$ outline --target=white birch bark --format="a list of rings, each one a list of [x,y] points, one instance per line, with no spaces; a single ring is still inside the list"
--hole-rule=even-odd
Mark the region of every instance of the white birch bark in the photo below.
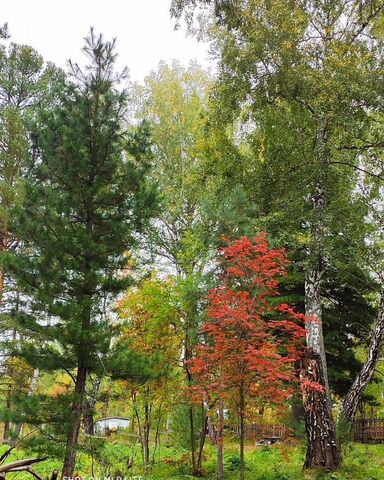
[[[306,335],[307,345],[312,351],[320,356],[327,395],[329,396],[329,389],[327,371],[327,367],[322,324],[322,315],[321,294],[323,270],[323,253],[324,231],[324,219],[325,193],[322,185],[318,182],[313,200],[314,204],[314,219],[312,229],[312,243],[311,241],[309,264],[305,282],[305,313],[308,318],[306,325]]]
[[[327,369],[322,322],[322,308],[321,299],[322,279],[324,267],[324,224],[325,192],[323,183],[319,177],[313,198],[314,211],[311,234],[312,234],[305,285],[305,312],[308,319],[306,323],[306,336],[308,349],[307,354],[308,358],[303,359],[301,375],[305,378],[315,380],[325,387],[325,392],[310,391],[303,394],[303,401],[305,413],[305,419],[307,434],[307,453],[304,468],[326,468],[334,471],[339,465],[341,460],[336,441],[336,435],[332,412],[328,382]],[[321,158],[327,159],[326,148],[321,154]]]
[[[345,420],[352,422],[355,416],[358,407],[365,389],[371,380],[374,374],[376,368],[377,362],[380,357],[384,343],[384,292],[382,290],[379,311],[377,317],[373,325],[366,360],[363,366],[349,390],[342,403],[341,414]]]

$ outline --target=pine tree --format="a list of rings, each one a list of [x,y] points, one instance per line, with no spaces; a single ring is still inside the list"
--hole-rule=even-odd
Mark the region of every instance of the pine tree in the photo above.
[[[73,370],[74,389],[71,400],[70,418],[66,430],[66,447],[62,477],[71,476],[74,471],[79,432],[82,416],[87,376],[102,369],[100,356],[108,351],[112,331],[106,315],[108,307],[119,292],[126,288],[130,278],[122,274],[126,261],[126,251],[131,250],[155,203],[155,196],[146,179],[148,167],[149,143],[147,126],[143,123],[133,134],[124,130],[127,101],[127,90],[118,88],[119,83],[126,80],[126,71],[116,75],[113,68],[116,59],[115,41],[106,41],[91,30],[83,49],[90,63],[83,69],[70,61],[71,80],[66,83],[54,108],[42,110],[38,116],[33,134],[34,144],[24,203],[14,214],[13,231],[23,241],[24,251],[9,257],[8,262],[25,300],[23,312],[18,316],[19,328],[24,333],[24,341],[17,353],[34,366],[46,371]]]

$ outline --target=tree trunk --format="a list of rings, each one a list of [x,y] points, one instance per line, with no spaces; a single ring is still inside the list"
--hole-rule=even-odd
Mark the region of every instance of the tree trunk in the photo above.
[[[38,368],[35,368],[32,377],[28,392],[28,397],[31,397],[35,392],[38,384],[39,376],[40,372]],[[23,423],[19,422],[15,427],[15,440],[21,436],[23,428]]]
[[[94,413],[91,406],[90,407],[90,402],[86,401],[84,405],[83,425],[84,429],[84,433],[87,435],[94,435],[94,424],[93,413]]]
[[[3,253],[8,251],[8,233],[5,227],[4,229],[0,234],[0,252]],[[5,282],[5,273],[3,268],[1,264],[0,269],[0,305],[1,305],[3,298]]]
[[[143,432],[143,447],[144,463],[146,469],[150,466],[150,457],[149,440],[151,424],[149,398],[149,392],[147,386],[145,393],[144,417]]]
[[[201,427],[199,443],[199,448],[198,452],[196,468],[196,472],[197,476],[201,476],[202,475],[202,471],[203,453],[205,443],[208,420],[208,417],[205,410],[204,404],[202,401],[201,406]]]
[[[224,402],[221,398],[219,401],[218,415],[218,419],[216,432],[217,446],[217,480],[223,480],[224,476],[223,455],[223,437],[224,415]]]
[[[132,415],[130,423],[130,433],[133,434],[135,433],[135,417],[136,416]]]
[[[314,210],[314,216],[311,234],[312,236],[309,257],[309,264],[305,281],[305,312],[307,319],[305,326],[306,330],[307,346],[320,356],[322,364],[324,383],[327,390],[327,395],[329,395],[329,391],[325,350],[322,323],[322,316],[321,293],[323,270],[323,265],[324,219],[325,197],[324,189],[320,181],[315,186],[315,193],[313,198]]]
[[[137,406],[136,395],[137,395],[135,391],[132,391],[132,399],[134,411],[137,420],[138,426],[138,437],[141,447],[142,459],[143,467],[145,466],[145,462],[143,444],[143,429],[141,424],[139,412]]]
[[[381,351],[384,341],[384,291],[381,295],[380,305],[378,315],[374,323],[371,334],[370,344],[368,350],[367,358],[361,370],[355,379],[342,403],[341,414],[344,419],[349,422],[353,421],[364,391],[366,387],[370,382],[375,371],[376,365],[381,353]]]
[[[101,381],[101,377],[97,377],[94,381],[92,386],[92,390],[89,398],[85,401],[84,408],[83,422],[84,426],[85,433],[89,435],[94,435],[94,416],[97,399]]]
[[[325,191],[320,179],[316,185],[313,201],[314,205],[314,215],[312,225],[309,261],[305,284],[305,312],[307,319],[305,326],[307,344],[310,355],[306,360],[306,370],[312,363],[315,370],[312,374],[316,376],[316,381],[324,387],[324,392],[310,392],[304,393],[303,398],[307,436],[307,453],[304,467],[309,468],[324,467],[332,471],[340,465],[340,459],[336,439],[335,427],[332,415],[327,374],[327,370],[322,323],[321,286],[323,273],[324,239],[324,223]],[[305,370],[303,374],[305,378],[312,375],[310,371]]]
[[[304,413],[303,398],[300,392],[295,392],[291,400],[291,408],[292,420],[293,424],[297,426],[304,418]],[[299,382],[300,375],[300,371],[301,365],[299,360],[297,360],[294,365],[296,378]]]
[[[11,385],[8,385],[7,390],[5,404],[5,411],[9,411],[11,407],[11,403],[12,387]],[[9,420],[5,420],[3,430],[3,443],[7,443],[10,431],[10,424]]]
[[[210,441],[211,445],[216,445],[217,442],[216,433],[211,417],[207,417],[207,426],[208,434]]]
[[[1,305],[3,297],[4,285],[4,272],[1,268],[0,271],[0,305]]]
[[[244,387],[241,383],[239,394],[239,410],[240,444],[240,480],[244,480],[245,470],[244,452],[245,438],[245,424],[244,420],[245,414],[245,398]]]
[[[330,471],[336,470],[340,465],[341,459],[336,441],[336,437],[334,425],[329,408],[329,404],[325,388],[325,381],[323,375],[320,355],[308,349],[306,355],[302,360],[302,367],[301,371],[304,380],[317,383],[323,386],[323,390],[311,388],[305,388],[303,393],[305,410],[305,419],[308,442],[304,468],[324,468]]]
[[[78,367],[73,401],[71,414],[69,431],[67,437],[66,449],[65,454],[62,475],[63,480],[73,476],[76,459],[76,453],[80,426],[82,418],[84,394],[85,390],[87,370],[84,364],[81,360]]]
[[[162,406],[161,402],[158,411],[157,422],[155,434],[155,442],[153,451],[152,456],[152,462],[154,465],[156,458],[156,453],[158,446],[160,449],[160,439],[161,441],[160,427],[162,419]]]
[[[195,435],[194,412],[194,407],[191,403],[189,406],[189,414],[190,434],[191,452],[192,474],[194,476],[198,476],[197,468],[196,455]],[[189,332],[190,328],[189,323],[187,323],[185,333],[184,358],[184,365],[187,385],[190,386],[192,385],[192,375],[190,371],[188,366],[188,362],[192,357],[190,346],[190,334]]]
[[[14,388],[13,382],[14,374],[14,370],[12,362],[13,360],[10,356],[8,359],[9,362],[7,366],[5,376],[7,380],[8,384],[6,393],[5,404],[5,410],[10,412],[11,406],[11,400]],[[8,442],[10,430],[10,424],[9,420],[4,421],[3,436],[3,441],[4,443]],[[17,333],[15,329],[13,329],[12,336],[12,344],[15,344],[16,340]],[[17,306],[18,309],[18,303]]]
[[[193,405],[189,405],[189,411],[190,433],[191,450],[192,470],[192,474],[193,476],[197,476],[196,467],[196,456],[195,439],[195,435],[194,414],[194,410]]]
[[[291,408],[292,420],[295,425],[299,425],[303,418],[304,418],[304,414],[303,399],[297,395],[294,395],[292,398]]]

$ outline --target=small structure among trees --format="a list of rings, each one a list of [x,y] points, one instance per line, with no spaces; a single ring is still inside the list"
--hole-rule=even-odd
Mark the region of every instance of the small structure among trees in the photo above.
[[[129,427],[130,425],[130,419],[122,417],[107,417],[99,419],[95,422],[94,427],[94,431],[96,435],[107,435]]]

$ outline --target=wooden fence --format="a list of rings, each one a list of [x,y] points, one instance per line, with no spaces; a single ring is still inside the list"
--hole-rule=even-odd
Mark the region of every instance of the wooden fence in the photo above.
[[[354,441],[365,443],[384,443],[384,418],[378,419],[369,419],[355,420],[353,423],[352,433]],[[290,428],[283,424],[264,425],[254,424],[245,425],[245,433],[247,441],[256,441],[267,438],[277,438],[283,440],[293,435],[293,432]],[[239,425],[231,425],[226,429],[235,435],[239,435]]]
[[[355,420],[353,423],[352,432],[353,441],[365,443],[384,443],[384,418],[378,419],[370,419]],[[245,432],[246,440],[250,442],[257,442],[264,439],[269,439],[284,440],[294,435],[293,430],[286,425],[282,424],[260,425],[262,424],[247,424],[245,427]],[[226,425],[225,430],[230,434],[238,436],[239,434],[239,425],[235,424]],[[165,438],[166,443],[169,443],[169,438],[172,433],[170,429],[164,432],[159,432],[160,437]],[[138,438],[137,434],[132,434],[129,436]]]
[[[284,439],[292,435],[292,431],[290,428],[283,424],[262,425],[258,424],[246,424],[245,427],[245,436],[248,441],[255,441],[260,440],[266,438],[273,438]],[[230,425],[227,429],[235,435],[239,435],[239,425]]]
[[[384,419],[364,419],[360,420],[355,420],[353,423],[353,427],[352,432],[353,436],[353,440],[357,442],[368,443],[379,443],[384,442]]]

